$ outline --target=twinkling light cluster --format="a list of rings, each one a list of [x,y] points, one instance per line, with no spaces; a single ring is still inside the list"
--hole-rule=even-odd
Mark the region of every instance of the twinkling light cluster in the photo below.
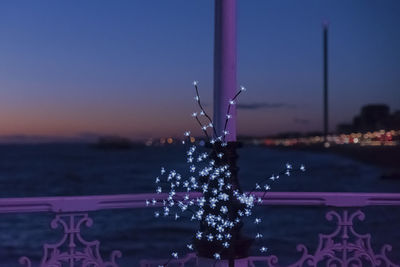
[[[222,147],[227,146],[226,137],[229,133],[226,129],[229,121],[232,117],[230,113],[232,105],[236,104],[237,97],[246,90],[243,86],[229,102],[224,129],[222,135],[218,136],[211,119],[203,108],[198,89],[198,82],[193,82],[196,93],[195,99],[201,111],[192,113],[192,115],[198,123],[212,147],[209,153],[200,151],[196,145],[189,145],[185,155],[188,166],[188,173],[184,176],[174,170],[168,171],[162,166],[159,177],[155,177],[156,193],[160,194],[160,198],[145,201],[147,205],[162,207],[154,212],[154,217],[171,217],[175,220],[187,218],[192,221],[197,221],[207,226],[204,230],[200,230],[195,233],[192,240],[215,242],[219,243],[221,250],[215,251],[213,255],[216,260],[220,260],[222,250],[231,248],[232,242],[232,230],[240,224],[243,218],[253,216],[253,210],[254,206],[262,203],[262,197],[257,197],[255,192],[264,192],[264,196],[271,188],[270,184],[278,179],[283,175],[290,176],[294,171],[306,171],[303,165],[295,170],[291,164],[287,163],[283,171],[275,175],[263,178],[255,184],[254,191],[243,193],[232,185],[232,175],[230,167],[226,162]],[[261,218],[255,217],[253,221],[257,229],[257,234],[253,237],[257,240],[262,240],[263,236],[259,231],[259,226],[262,222]],[[195,246],[191,242],[185,245],[188,250],[194,250]],[[265,254],[268,249],[263,244],[258,251]],[[178,252],[174,251],[171,254],[171,259],[178,259]],[[192,132],[186,131],[183,135],[190,140]],[[233,201],[240,204],[239,208],[231,208]]]

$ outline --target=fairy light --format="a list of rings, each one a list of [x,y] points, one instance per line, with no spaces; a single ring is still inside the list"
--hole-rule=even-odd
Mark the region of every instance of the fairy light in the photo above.
[[[203,233],[199,231],[196,233],[196,237],[198,240],[202,239],[202,235]]]
[[[208,239],[206,240],[210,242],[214,240],[214,236],[212,234],[208,234],[206,238]]]
[[[304,172],[306,170],[304,165],[301,165],[300,168],[300,170]]]
[[[198,231],[193,234],[195,239],[213,243],[218,242],[220,247],[226,249],[230,247],[232,240],[231,230],[241,224],[241,218],[253,216],[253,207],[263,203],[263,198],[254,196],[253,192],[243,193],[231,185],[232,174],[229,165],[223,163],[224,153],[216,150],[216,145],[223,147],[228,145],[224,138],[230,133],[225,129],[232,116],[230,112],[230,106],[236,104],[236,99],[240,93],[246,90],[243,86],[229,102],[224,129],[221,136],[217,135],[213,122],[202,106],[200,96],[198,92],[198,82],[194,80],[193,84],[196,90],[195,100],[200,108],[200,112],[193,112],[192,116],[200,126],[213,148],[213,152],[208,153],[198,150],[196,145],[191,145],[186,152],[186,159],[189,169],[188,176],[182,175],[175,170],[171,170],[168,174],[165,168],[161,168],[161,176],[155,178],[156,194],[166,193],[165,199],[158,199],[146,200],[146,205],[161,206],[156,204],[162,204],[161,209],[154,212],[154,217],[171,217],[176,220],[187,218],[191,221],[200,221],[206,223],[210,228],[203,231]],[[290,175],[297,170],[292,164],[286,162],[284,170],[278,174],[262,179],[256,183],[254,190],[264,191],[264,194],[271,189],[270,184],[266,184],[265,180],[275,181],[283,174]],[[231,201],[238,201],[243,206],[233,214],[230,205]],[[195,139],[188,130],[183,133],[189,144]],[[189,192],[200,191],[205,195],[195,198],[191,197]],[[214,260],[220,260],[222,251],[214,251]],[[260,217],[255,217],[253,222],[258,228],[262,221]],[[257,229],[256,240],[260,240],[264,237]],[[261,246],[259,250],[262,254],[268,251],[267,247]],[[194,249],[193,244],[189,243],[185,246],[189,251]],[[171,253],[171,257],[177,259],[179,253],[175,251]],[[207,132],[209,128],[213,131],[211,139]],[[303,164],[299,168],[300,172],[305,172],[305,168]],[[176,192],[188,192],[182,195]],[[202,120],[209,120],[205,124]],[[212,160],[211,155],[217,157]],[[183,215],[190,212],[189,216]]]

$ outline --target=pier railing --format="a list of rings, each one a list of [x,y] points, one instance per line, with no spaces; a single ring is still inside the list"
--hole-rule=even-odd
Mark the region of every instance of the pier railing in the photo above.
[[[400,194],[394,193],[331,193],[309,192],[271,192],[263,198],[262,205],[299,206],[326,206],[330,209],[326,214],[326,220],[336,222],[336,228],[329,234],[319,234],[319,243],[316,250],[311,252],[306,246],[301,244],[297,245],[297,250],[303,254],[299,260],[289,266],[317,266],[322,265],[329,266],[400,266],[400,262],[396,264],[389,259],[390,245],[386,244],[379,251],[374,251],[371,245],[371,236],[375,233],[358,233],[354,227],[355,220],[362,221],[366,218],[361,208],[369,206],[400,206]],[[58,242],[49,244],[43,244],[43,253],[39,266],[43,267],[64,266],[85,266],[118,267],[118,258],[123,255],[119,250],[115,250],[106,258],[100,254],[100,245],[101,235],[98,240],[88,241],[82,236],[81,227],[90,227],[94,223],[90,215],[95,211],[115,209],[153,208],[145,204],[147,199],[165,199],[165,194],[133,194],[131,195],[118,195],[59,197],[8,198],[0,199],[0,213],[33,213],[48,212],[53,213],[54,217],[50,223],[52,230],[62,226],[63,233]],[[265,266],[279,266],[277,256],[269,256],[265,257],[250,257],[246,259],[248,266],[256,266],[256,262],[261,262]],[[188,254],[187,256],[169,263],[184,267],[186,263],[196,261],[196,254]],[[166,261],[155,260],[142,260],[141,266],[155,266]],[[23,266],[33,266],[29,257],[22,256],[18,261]],[[201,193],[192,193],[190,197],[197,198]],[[183,194],[178,193],[177,197],[183,198]],[[1,232],[7,229],[0,229]]]

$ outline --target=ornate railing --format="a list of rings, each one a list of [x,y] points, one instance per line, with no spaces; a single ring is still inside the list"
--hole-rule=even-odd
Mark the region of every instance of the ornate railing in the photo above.
[[[327,206],[333,208],[340,208],[340,212],[332,209],[326,213],[326,220],[336,222],[336,228],[329,234],[319,234],[319,243],[317,249],[311,253],[306,246],[301,244],[297,246],[297,250],[302,253],[301,258],[291,266],[337,266],[400,266],[390,261],[388,254],[391,250],[391,245],[385,245],[378,251],[373,250],[371,244],[371,234],[360,234],[354,228],[354,220],[364,221],[365,215],[359,208],[370,206],[400,206],[400,194],[374,193],[346,193],[270,192],[263,200],[262,205],[309,206]],[[81,227],[91,227],[94,221],[89,217],[89,212],[112,209],[129,209],[151,207],[144,202],[148,199],[162,199],[166,196],[160,194],[136,194],[132,195],[117,195],[95,196],[15,198],[0,199],[0,213],[18,213],[49,212],[54,213],[55,217],[50,223],[51,229],[62,228],[64,232],[58,242],[51,244],[44,244],[40,267],[75,266],[118,267],[117,259],[123,255],[117,250],[112,252],[108,260],[104,260],[99,251],[100,245],[99,240],[89,241],[85,240],[81,233]],[[258,261],[266,266],[279,266],[277,256],[269,256],[267,257],[251,257],[244,259],[246,266],[254,266]],[[182,267],[187,262],[198,260],[195,254],[189,254],[179,260],[170,261],[171,264],[177,264]],[[140,266],[157,266],[165,261],[160,260],[156,261],[143,260]],[[27,257],[21,257],[19,261],[21,265],[32,266],[31,260]],[[198,197],[200,193],[192,193],[191,197]],[[177,193],[178,198],[184,195]]]

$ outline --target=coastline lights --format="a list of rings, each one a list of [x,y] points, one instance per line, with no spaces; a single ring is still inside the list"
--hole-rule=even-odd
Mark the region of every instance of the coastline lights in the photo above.
[[[237,97],[246,90],[242,85],[233,99],[229,103],[223,135],[216,138],[217,134],[211,119],[201,105],[201,100],[198,90],[198,81],[193,82],[196,92],[196,100],[201,112],[193,112],[192,115],[199,125],[212,148],[212,153],[203,152],[195,145],[191,144],[186,152],[186,161],[188,165],[188,176],[182,175],[174,170],[167,171],[163,166],[160,171],[160,175],[155,180],[156,192],[161,198],[146,201],[146,205],[161,206],[160,210],[154,212],[154,218],[169,217],[176,221],[187,219],[204,223],[209,226],[204,230],[195,232],[190,240],[199,240],[217,244],[220,248],[212,254],[216,261],[220,260],[222,252],[229,248],[233,242],[231,231],[241,223],[241,218],[254,216],[253,208],[262,203],[262,198],[256,196],[254,192],[263,192],[264,196],[271,188],[269,183],[278,180],[281,175],[290,176],[293,172],[305,172],[304,164],[295,169],[292,164],[286,163],[282,171],[275,175],[262,177],[255,185],[254,189],[250,192],[243,193],[232,187],[231,181],[232,177],[229,166],[223,160],[226,156],[217,149],[218,144],[222,147],[228,145],[224,137],[230,134],[226,129],[228,121],[231,117],[230,106],[234,104]],[[257,229],[255,238],[260,245],[259,252],[266,253],[268,249],[263,242],[259,227],[262,222],[261,218],[255,217],[253,222]],[[234,199],[242,205],[233,216],[230,205]],[[174,250],[165,266],[172,260],[178,258],[178,252]],[[186,139],[193,143],[190,131],[185,131],[183,135]],[[194,250],[194,245],[190,242],[185,245],[186,250]],[[200,120],[199,114],[207,121],[206,124]],[[199,190],[203,195],[199,197],[198,192]]]
[[[380,130],[378,131],[362,133],[361,132],[346,134],[342,134],[328,135],[328,143],[335,145],[346,145],[369,146],[400,146],[400,130]],[[251,143],[258,144],[263,144],[267,146],[279,146],[312,145],[321,144],[323,140],[322,136],[311,136],[307,137],[279,138],[254,139]]]

